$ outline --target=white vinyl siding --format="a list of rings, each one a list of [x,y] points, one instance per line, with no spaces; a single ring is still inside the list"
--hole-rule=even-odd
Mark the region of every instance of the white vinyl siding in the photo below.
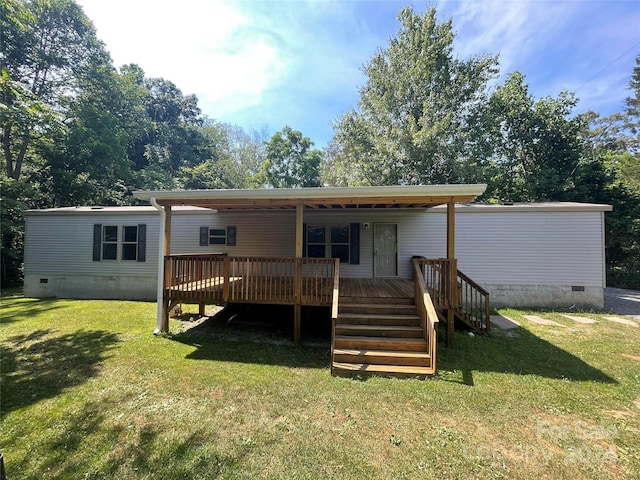
[[[598,208],[585,211],[558,211],[533,207],[511,211],[508,207],[462,207],[456,208],[456,255],[460,269],[482,285],[604,286],[603,213]],[[130,278],[129,282],[150,282],[152,295],[157,278],[160,214],[151,207],[132,207],[105,211],[76,210],[27,213],[25,244],[25,294],[29,285],[55,275],[71,284],[71,278],[91,277],[104,282],[117,282],[119,278]],[[174,208],[172,218],[171,252],[175,254],[194,253],[226,253],[230,255],[288,257],[295,255],[295,211],[239,212],[184,208]],[[339,271],[342,277],[373,278],[373,236],[376,223],[398,224],[398,277],[412,279],[411,259],[414,254],[436,259],[446,256],[446,208],[438,207],[430,210],[304,210],[304,223],[308,226],[326,226],[326,248],[330,249],[330,227],[360,223],[360,261],[358,265],[342,263]],[[122,261],[119,244],[118,261],[92,261],[94,224],[117,227],[121,237],[123,226],[146,224],[146,262]],[[222,229],[235,225],[236,245],[200,245],[200,228]],[[50,281],[47,287],[54,295],[57,287]]]
[[[601,234],[601,212],[577,212],[533,213],[463,213],[457,216],[456,254],[459,259],[459,268],[480,283],[496,284],[507,283],[514,285],[558,285],[603,286],[603,242]]]
[[[270,256],[279,257],[295,255],[295,213],[289,212],[216,212],[191,213],[175,212],[172,217],[171,251],[176,254],[187,253],[226,253],[230,255],[245,256]],[[230,225],[236,226],[236,246],[216,245],[200,246],[199,239],[200,227],[206,226],[212,229],[223,229]]]
[[[25,275],[34,274],[43,276],[52,275],[119,275],[124,276],[157,275],[158,242],[160,215],[149,212],[148,214],[101,214],[35,215],[26,217],[26,228],[28,232],[25,241]],[[122,236],[123,227],[143,224],[147,224],[146,262],[122,261],[122,242],[118,242],[117,260],[93,261],[93,241],[94,227],[97,223],[107,226],[118,226],[118,236]]]

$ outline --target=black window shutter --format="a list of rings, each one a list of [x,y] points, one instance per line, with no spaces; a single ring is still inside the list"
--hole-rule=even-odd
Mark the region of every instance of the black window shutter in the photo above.
[[[207,246],[209,242],[209,228],[205,226],[204,227],[200,227],[199,244],[201,246]]]
[[[350,264],[356,265],[360,264],[360,223],[350,223]]]
[[[138,224],[138,234],[137,257],[137,262],[146,262],[146,224]]]
[[[227,233],[226,244],[229,246],[235,246],[236,244],[237,228],[236,226],[228,226],[227,229]]]
[[[303,251],[302,256],[305,257],[307,256],[307,224],[305,223],[303,223]]]
[[[101,248],[102,224],[94,224],[93,231],[93,261],[101,261]]]

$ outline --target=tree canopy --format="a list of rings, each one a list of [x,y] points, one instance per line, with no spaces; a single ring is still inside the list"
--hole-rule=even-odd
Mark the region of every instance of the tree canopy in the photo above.
[[[478,135],[478,120],[487,95],[487,83],[497,75],[497,57],[489,55],[460,59],[453,55],[454,34],[451,21],[438,24],[435,8],[431,8],[423,15],[419,15],[410,8],[403,8],[399,14],[400,29],[387,47],[379,50],[363,68],[367,80],[360,90],[358,109],[349,111],[335,122],[334,148],[340,153],[334,158],[334,182],[338,184],[409,184],[458,182],[468,177],[464,166],[472,160]]]
[[[320,167],[322,156],[320,151],[312,148],[314,144],[308,137],[304,137],[301,132],[286,126],[283,130],[273,135],[266,146],[265,159],[261,167],[260,178],[266,185],[276,188],[312,187],[320,187]]]

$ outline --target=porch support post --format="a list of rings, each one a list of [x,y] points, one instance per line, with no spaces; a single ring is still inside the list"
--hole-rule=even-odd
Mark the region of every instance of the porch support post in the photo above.
[[[455,202],[449,202],[447,205],[447,259],[451,260],[455,258]]]
[[[165,256],[170,250],[171,209],[169,206],[163,208],[157,202],[154,196],[149,199],[151,204],[160,214],[159,242],[158,257],[157,298],[157,310],[155,334],[163,333],[168,331],[168,299],[166,298],[167,272]]]
[[[300,259],[303,255],[303,205],[299,204],[300,205],[296,205],[296,237],[295,256]]]
[[[171,249],[171,236],[172,214],[172,209],[170,205],[164,206],[165,213],[163,248],[163,260],[164,264],[163,273],[163,287],[162,310],[162,324],[161,331],[166,334],[169,330],[169,299],[167,293],[167,289],[169,282],[170,272],[167,266],[166,257],[170,255]]]
[[[301,338],[301,317],[302,283],[302,267],[303,245],[303,211],[304,207],[301,203],[296,206],[296,239],[295,252],[296,256],[295,271],[295,293],[294,316],[294,340],[295,344],[300,344]]]
[[[449,296],[448,300],[449,306],[447,310],[447,345],[450,349],[454,344],[454,309],[457,304],[457,284],[456,280],[457,276],[457,266],[455,262],[455,202],[447,202],[447,258],[449,261],[449,289]]]

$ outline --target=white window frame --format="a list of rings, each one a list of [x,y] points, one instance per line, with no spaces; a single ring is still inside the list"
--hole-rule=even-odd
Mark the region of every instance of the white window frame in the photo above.
[[[333,256],[333,246],[346,246],[346,251],[347,255],[345,260],[341,259],[340,260],[341,263],[348,264],[350,263],[351,241],[351,232],[350,223],[345,225],[333,225],[329,226],[329,247],[328,252],[329,258],[338,258]],[[339,228],[341,229],[346,228],[347,236],[347,242],[333,242],[333,236],[332,236],[334,228]]]
[[[131,261],[138,261],[139,239],[140,241],[139,232],[139,225],[122,225],[121,234],[121,246],[120,250],[121,260],[126,262]],[[127,228],[135,228],[135,242],[125,240],[125,232]],[[125,245],[134,245],[134,258],[130,258],[126,259],[124,257]]]
[[[350,263],[351,257],[351,232],[350,223],[346,224],[326,225],[307,225],[306,238],[306,249],[305,256],[312,258],[333,258],[332,253],[334,245],[339,246],[347,246],[347,260],[341,260],[341,263]],[[339,242],[332,242],[332,236],[331,236],[333,228],[346,228],[347,230],[348,239],[347,243]],[[315,243],[310,241],[309,233],[310,229],[320,229],[321,227],[324,231],[324,243]],[[309,254],[309,246],[318,246],[320,245],[324,246],[324,257],[311,257]]]
[[[100,239],[100,257],[101,261],[118,261],[119,243],[119,225],[102,225]],[[115,245],[115,258],[105,258],[105,245]],[[106,241],[106,232],[107,228],[116,228],[115,240]]]
[[[100,261],[114,262],[137,262],[138,260],[140,236],[139,225],[110,224],[106,224],[101,227],[100,257]],[[135,228],[136,236],[135,242],[129,241],[125,241],[125,228]],[[116,253],[114,258],[105,258],[105,250],[104,249],[105,245],[115,245]],[[135,254],[133,258],[124,259],[124,253],[125,245],[134,245]],[[107,228],[116,228],[116,240],[111,240],[107,241],[105,238]]]

